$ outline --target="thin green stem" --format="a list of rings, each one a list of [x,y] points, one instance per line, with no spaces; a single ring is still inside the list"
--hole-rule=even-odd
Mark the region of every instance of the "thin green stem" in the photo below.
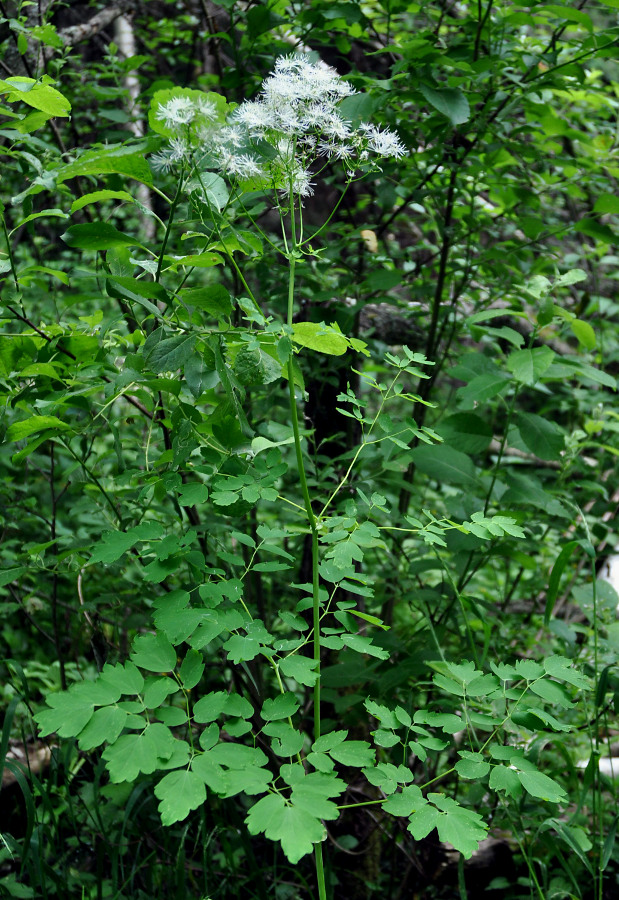
[[[312,506],[303,457],[299,424],[299,415],[294,380],[293,358],[291,354],[287,364],[290,411],[293,430],[297,469],[306,513],[312,537],[312,596],[313,638],[313,658],[315,667],[316,679],[313,691],[314,725],[314,741],[320,737],[321,725],[320,657],[321,653],[320,628],[319,569],[319,548],[317,522]],[[292,328],[294,308],[296,263],[298,254],[294,194],[291,182],[289,192],[289,203],[291,227],[290,250],[288,254],[289,268],[287,314],[287,327]],[[319,900],[327,900],[326,888],[321,843],[315,843],[314,848],[316,876],[319,896]]]
[[[17,274],[8,231],[4,214],[0,211],[0,218],[2,221],[2,226],[5,238],[11,271],[12,276],[16,292],[19,292],[18,274]]]
[[[164,257],[174,219],[175,212],[181,197],[182,190],[184,182],[182,174],[177,185],[176,193],[173,199],[158,259],[156,272],[154,280],[158,283],[160,280]]]
[[[327,897],[322,852],[322,844],[316,843],[314,846],[315,864],[319,896],[319,900],[326,900]]]

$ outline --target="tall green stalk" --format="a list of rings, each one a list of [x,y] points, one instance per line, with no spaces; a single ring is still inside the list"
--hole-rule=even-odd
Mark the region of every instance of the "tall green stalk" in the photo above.
[[[301,443],[298,408],[295,389],[293,358],[291,353],[287,365],[290,413],[292,422],[297,468],[307,517],[311,535],[312,574],[313,657],[315,665],[316,680],[313,690],[314,728],[314,740],[319,739],[321,732],[321,721],[320,656],[321,652],[320,631],[318,522],[314,513],[308,487]],[[294,196],[291,189],[290,193],[291,227],[291,239],[288,253],[289,269],[288,287],[287,324],[291,329],[293,319],[294,307],[297,242]],[[319,896],[319,900],[326,900],[326,888],[321,843],[314,844],[316,873]]]

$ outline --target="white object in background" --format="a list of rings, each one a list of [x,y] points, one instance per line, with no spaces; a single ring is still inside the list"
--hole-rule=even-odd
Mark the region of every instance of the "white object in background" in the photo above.
[[[607,557],[600,569],[598,574],[598,578],[609,583],[619,595],[619,553],[615,553]]]

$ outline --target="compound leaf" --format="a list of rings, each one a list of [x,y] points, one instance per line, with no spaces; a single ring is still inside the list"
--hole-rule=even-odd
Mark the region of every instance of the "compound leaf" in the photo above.
[[[164,825],[169,825],[185,819],[191,810],[198,808],[206,799],[206,790],[204,782],[196,773],[190,770],[181,770],[168,773],[155,787],[155,794],[160,801],[158,808]]]

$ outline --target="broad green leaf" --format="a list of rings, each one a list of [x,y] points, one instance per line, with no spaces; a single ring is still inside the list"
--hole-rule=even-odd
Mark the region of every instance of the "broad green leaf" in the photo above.
[[[469,407],[484,403],[502,392],[510,383],[510,379],[506,377],[498,378],[490,374],[484,374],[473,378],[466,386],[458,388],[457,393],[458,397]]]
[[[376,731],[372,732],[374,743],[378,746],[388,748],[396,745],[400,740],[397,735],[390,731],[379,729]]]
[[[2,570],[0,570],[0,587],[3,587],[19,579],[24,574],[29,571],[28,567],[23,566]]]
[[[21,101],[38,110],[52,117],[69,117],[71,109],[71,104],[65,96],[48,84],[41,84],[30,78],[23,76],[12,76],[0,81],[0,92],[9,91],[6,99],[10,102]]]
[[[241,635],[233,635],[222,645],[228,654],[229,659],[235,664],[245,661],[250,661],[260,654],[261,650],[261,643],[256,637],[249,635],[245,636]]]
[[[191,640],[200,626],[210,619],[207,613],[199,609],[183,608],[184,604],[167,603],[154,613],[153,620],[157,630],[163,633],[170,643],[176,646],[182,642]]]
[[[235,503],[239,500],[239,495],[233,491],[220,490],[211,492],[211,499],[214,504],[220,506],[229,506]]]
[[[481,816],[472,810],[463,807],[450,797],[440,794],[431,793],[427,796],[443,812],[436,825],[441,841],[450,843],[468,860],[478,848],[480,843],[487,835],[487,828]]]
[[[490,766],[488,762],[484,760],[481,754],[467,751],[458,751],[461,759],[456,762],[454,767],[460,776],[467,779],[481,779],[489,772]]]
[[[158,806],[163,825],[170,825],[175,822],[184,820],[191,810],[197,809],[206,799],[206,790],[204,782],[196,773],[190,770],[181,770],[168,773],[155,787],[155,794],[160,801]]]
[[[409,817],[415,811],[425,805],[427,801],[423,797],[421,790],[417,785],[409,785],[402,788],[401,792],[394,794],[384,802],[382,808],[391,814],[397,816]]]
[[[450,120],[453,125],[457,125],[462,124],[468,121],[470,117],[470,109],[468,101],[465,95],[458,88],[445,88],[437,89],[424,85],[420,85],[419,90],[426,100],[436,109]]]
[[[561,459],[561,453],[565,445],[565,437],[563,431],[553,422],[541,416],[531,413],[517,413],[514,420],[522,439],[530,451],[542,459],[551,460]]]
[[[580,688],[588,688],[590,685],[590,681],[574,668],[572,662],[569,658],[558,656],[552,656],[545,659],[543,663],[544,671],[551,676]]]
[[[449,416],[438,423],[435,430],[450,445],[465,453],[475,454],[484,451],[489,445],[493,436],[492,427],[480,417],[472,413],[463,412]]]
[[[603,225],[593,218],[583,218],[571,226],[577,232],[593,238],[597,241],[614,246],[617,241],[617,237],[614,231],[607,225]]]
[[[160,315],[159,308],[155,305],[155,301],[165,304],[169,304],[169,296],[166,290],[157,282],[121,275],[107,276],[107,289],[110,296],[129,300],[142,306],[156,318]],[[152,349],[153,344],[161,341],[164,336],[163,329],[158,329],[148,337],[142,348],[143,355],[147,356],[147,349]],[[110,261],[110,252],[107,257]]]
[[[570,371],[568,377],[572,377],[576,379],[589,379],[595,383],[611,388],[613,390],[617,390],[617,381],[613,376],[606,372],[591,365],[589,365],[578,359],[571,359],[563,357],[561,362],[564,367],[569,367]]]
[[[509,796],[518,797],[522,792],[522,787],[517,773],[511,766],[499,765],[492,765],[489,780],[489,786],[492,790],[501,791],[505,791]]]
[[[243,346],[237,355],[234,364],[234,372],[240,383],[245,386],[258,385],[265,385],[282,378],[282,365],[260,348],[251,349]]]
[[[192,769],[195,773],[208,788],[215,793],[221,796],[228,792],[230,785],[230,779],[228,774],[220,765],[210,758],[209,752],[204,754],[195,756],[192,762]]]
[[[418,805],[413,813],[410,817],[408,829],[416,840],[421,840],[426,837],[437,825],[441,814],[437,809],[426,801],[422,804]]]
[[[209,723],[214,721],[223,713],[228,697],[227,691],[217,691],[208,694],[199,699],[193,708],[193,717],[196,722],[203,723]]]
[[[196,334],[187,333],[163,339],[149,348],[148,352],[143,353],[147,364],[152,371],[157,373],[175,371],[184,365],[184,364],[195,351]]]
[[[532,796],[550,802],[557,803],[567,801],[567,795],[564,789],[554,780],[540,772],[534,771],[518,771],[517,775],[523,787]]]
[[[190,649],[187,653],[181,665],[179,672],[180,679],[185,690],[192,690],[199,682],[205,669],[205,663],[202,654],[194,649]]]
[[[295,808],[300,809],[321,820],[337,820],[340,814],[337,805],[327,798],[341,794],[345,786],[337,778],[331,778],[323,773],[315,772],[309,774],[304,782],[294,785],[290,799]],[[341,785],[332,792],[328,793],[314,785],[310,779],[315,778],[326,778]]]
[[[520,725],[532,731],[537,731],[550,730],[567,732],[571,731],[572,727],[569,723],[561,722],[544,709],[539,707],[519,708],[515,709],[511,716],[512,720],[515,724]]]
[[[165,725],[171,728],[177,727],[180,725],[186,726],[188,720],[186,711],[180,707],[172,706],[161,706],[155,713],[157,719]]]
[[[328,751],[331,757],[343,765],[359,768],[370,767],[374,764],[375,758],[375,751],[366,741],[349,741],[347,740]]]
[[[190,307],[195,307],[204,311],[215,318],[226,317],[230,316],[233,309],[233,305],[228,290],[221,284],[215,283],[196,288],[184,288],[179,293],[179,299],[185,304]]]
[[[104,743],[113,744],[117,739],[125,726],[126,720],[128,715],[126,711],[114,706],[98,708],[84,729],[80,732],[78,742],[81,751],[89,751]]]
[[[126,191],[101,190],[86,194],[77,199],[72,203],[70,211],[73,214],[88,205],[109,200],[121,200],[129,202],[133,202],[133,197]]]
[[[534,660],[525,658],[516,661],[515,668],[519,676],[531,681],[538,678],[543,674],[544,670],[542,666]]]
[[[128,661],[123,664],[112,665],[108,663],[105,664],[99,677],[99,681],[106,683],[126,695],[133,695],[141,692],[144,685],[144,679],[142,675],[135,665],[132,662]]]
[[[229,192],[225,180],[218,174],[207,171],[202,171],[199,178],[192,181],[187,185],[187,189],[202,200],[210,209],[221,211],[226,207],[229,197]],[[232,252],[236,249],[234,236],[230,242],[233,246],[227,249],[227,243],[225,239],[216,243],[213,249],[222,249],[227,253]],[[243,247],[243,252],[248,252]],[[221,95],[216,95],[221,99]]]
[[[312,746],[312,749],[317,752],[327,752],[344,742],[348,734],[347,730],[339,730],[323,735],[314,742]]]
[[[264,833],[267,838],[280,841],[284,852],[290,863],[295,864],[305,855],[313,851],[313,843],[319,843],[324,839],[326,832],[320,820],[302,809],[288,804],[280,794],[269,794],[252,807],[247,814],[246,821],[250,834]]]
[[[330,355],[343,355],[348,348],[347,339],[334,327],[323,323],[299,322],[293,326],[292,342],[307,348]]]
[[[284,658],[280,661],[279,666],[280,672],[286,677],[293,678],[297,683],[312,687],[316,683],[318,676],[316,669],[318,661],[307,657],[295,654]]]
[[[142,733],[121,735],[116,742],[105,749],[103,756],[110,774],[111,781],[115,783],[126,781],[135,781],[139,773],[150,774],[156,770],[161,759],[165,760],[171,756],[174,750],[175,740],[169,729],[161,723],[152,723],[146,727]]]
[[[530,689],[533,693],[552,704],[557,705],[563,708],[571,708],[573,705],[569,696],[563,686],[555,682],[548,679],[539,679],[531,684]]]
[[[215,363],[213,358],[212,362],[207,358],[207,354],[197,350],[186,361],[183,368],[183,373],[188,386],[191,392],[196,399],[202,395],[204,391],[209,390],[216,386],[219,381],[219,376],[214,367]]]
[[[555,282],[555,287],[567,286],[587,280],[588,276],[584,270],[579,268],[575,268],[569,270],[557,278]]]
[[[30,418],[16,422],[9,426],[6,432],[5,439],[8,442],[23,440],[33,434],[50,429],[63,432],[68,430],[72,427],[55,416],[44,416],[34,416]]]
[[[477,485],[477,480],[475,467],[470,458],[466,454],[447,445],[431,446],[424,445],[416,448],[412,453],[413,458],[418,469],[433,479],[450,484],[463,485],[471,488]]]
[[[556,356],[555,352],[546,346],[528,349],[512,351],[508,357],[506,363],[508,369],[520,383],[532,386],[537,383],[542,376],[552,364]]]
[[[462,718],[454,714],[446,713],[437,713],[424,710],[415,711],[413,722],[417,724],[426,724],[440,728],[445,732],[449,734],[454,734],[462,730],[465,724]]]
[[[119,231],[111,224],[104,222],[93,222],[70,226],[60,238],[71,247],[88,251],[102,251],[115,247],[139,245],[139,241]]]
[[[261,717],[266,721],[272,721],[290,717],[296,712],[299,707],[299,702],[293,693],[288,692],[271,699],[267,699],[262,706]]]
[[[279,756],[291,758],[297,755],[303,747],[304,743],[304,735],[300,732],[296,730],[286,721],[267,722],[263,729],[263,733],[272,738],[271,744],[273,752]]]
[[[194,482],[185,484],[178,488],[179,502],[181,506],[187,507],[205,503],[208,498],[208,487],[204,484],[200,482]]]
[[[313,751],[307,754],[306,759],[309,764],[322,773],[329,773],[333,771],[335,767],[335,762],[325,753]]]
[[[70,689],[71,694],[97,706],[109,705],[116,702],[120,697],[122,692],[118,686],[107,683],[102,678],[98,678],[95,681],[85,680],[72,685]],[[48,700],[51,706],[55,705],[55,698],[60,695],[52,694]]]
[[[400,723],[394,712],[389,708],[367,698],[365,702],[365,707],[369,714],[381,722],[384,728],[393,729],[397,729]]]
[[[95,546],[90,558],[90,564],[101,562],[108,564],[116,561],[128,550],[135,545],[137,539],[132,532],[127,533],[121,532],[104,532],[100,541]]]
[[[41,710],[35,714],[34,718],[39,726],[41,736],[46,736],[56,731],[60,737],[68,737],[77,736],[85,727],[93,716],[94,710],[94,704],[86,698],[82,698],[74,692],[66,691],[59,694],[53,694],[47,697],[48,704],[53,704],[53,708]]]
[[[389,659],[389,652],[375,645],[369,637],[357,634],[342,634],[341,638],[344,644],[359,653],[367,654],[380,659]]]
[[[271,773],[266,769],[253,765],[250,766],[246,765],[241,769],[228,769],[226,773],[227,787],[223,794],[226,798],[234,796],[241,793],[248,795],[264,794],[273,779]]]
[[[577,318],[570,320],[570,327],[572,331],[577,338],[581,346],[590,351],[595,348],[597,341],[595,332],[591,325],[587,322]]]
[[[149,671],[162,672],[168,672],[175,668],[177,659],[175,649],[163,634],[146,634],[137,636],[134,641],[131,655],[131,659],[134,664]]]
[[[39,218],[48,216],[65,219],[70,216],[63,210],[59,209],[45,209],[36,213],[32,213],[18,223],[18,225],[8,234],[11,235],[18,229],[30,222],[39,219]],[[19,280],[23,280],[24,269],[19,275],[23,277]]]
[[[113,174],[125,176],[148,185],[152,185],[152,176],[150,168],[143,155],[135,152],[135,148],[118,146],[103,150],[96,150],[88,151],[72,162],[61,168],[57,176],[57,182],[62,183],[66,180],[85,175],[104,177]],[[133,202],[132,196],[128,192],[100,191],[85,195],[74,202],[71,213],[89,203],[109,199],[128,199]],[[107,194],[117,196],[103,196]]]
[[[262,767],[266,765],[268,761],[266,756],[260,749],[236,743],[224,742],[217,745],[208,751],[208,757],[211,761],[229,768],[242,770],[253,766],[258,767]]]
[[[619,198],[614,194],[602,194],[596,201],[593,208],[593,211],[602,215],[609,214],[619,214]]]
[[[251,703],[244,697],[235,693],[229,693],[225,702],[224,711],[226,715],[241,718],[248,718],[252,716],[254,711]]]
[[[170,269],[175,270],[181,267],[195,267],[204,268],[211,267],[216,265],[223,264],[224,260],[221,255],[213,252],[204,252],[197,254],[192,254],[176,258],[170,261]]]
[[[157,709],[169,695],[176,693],[179,689],[178,683],[173,679],[166,676],[160,677],[150,677],[145,680],[145,685],[143,693],[143,701],[145,706],[149,709]]]

